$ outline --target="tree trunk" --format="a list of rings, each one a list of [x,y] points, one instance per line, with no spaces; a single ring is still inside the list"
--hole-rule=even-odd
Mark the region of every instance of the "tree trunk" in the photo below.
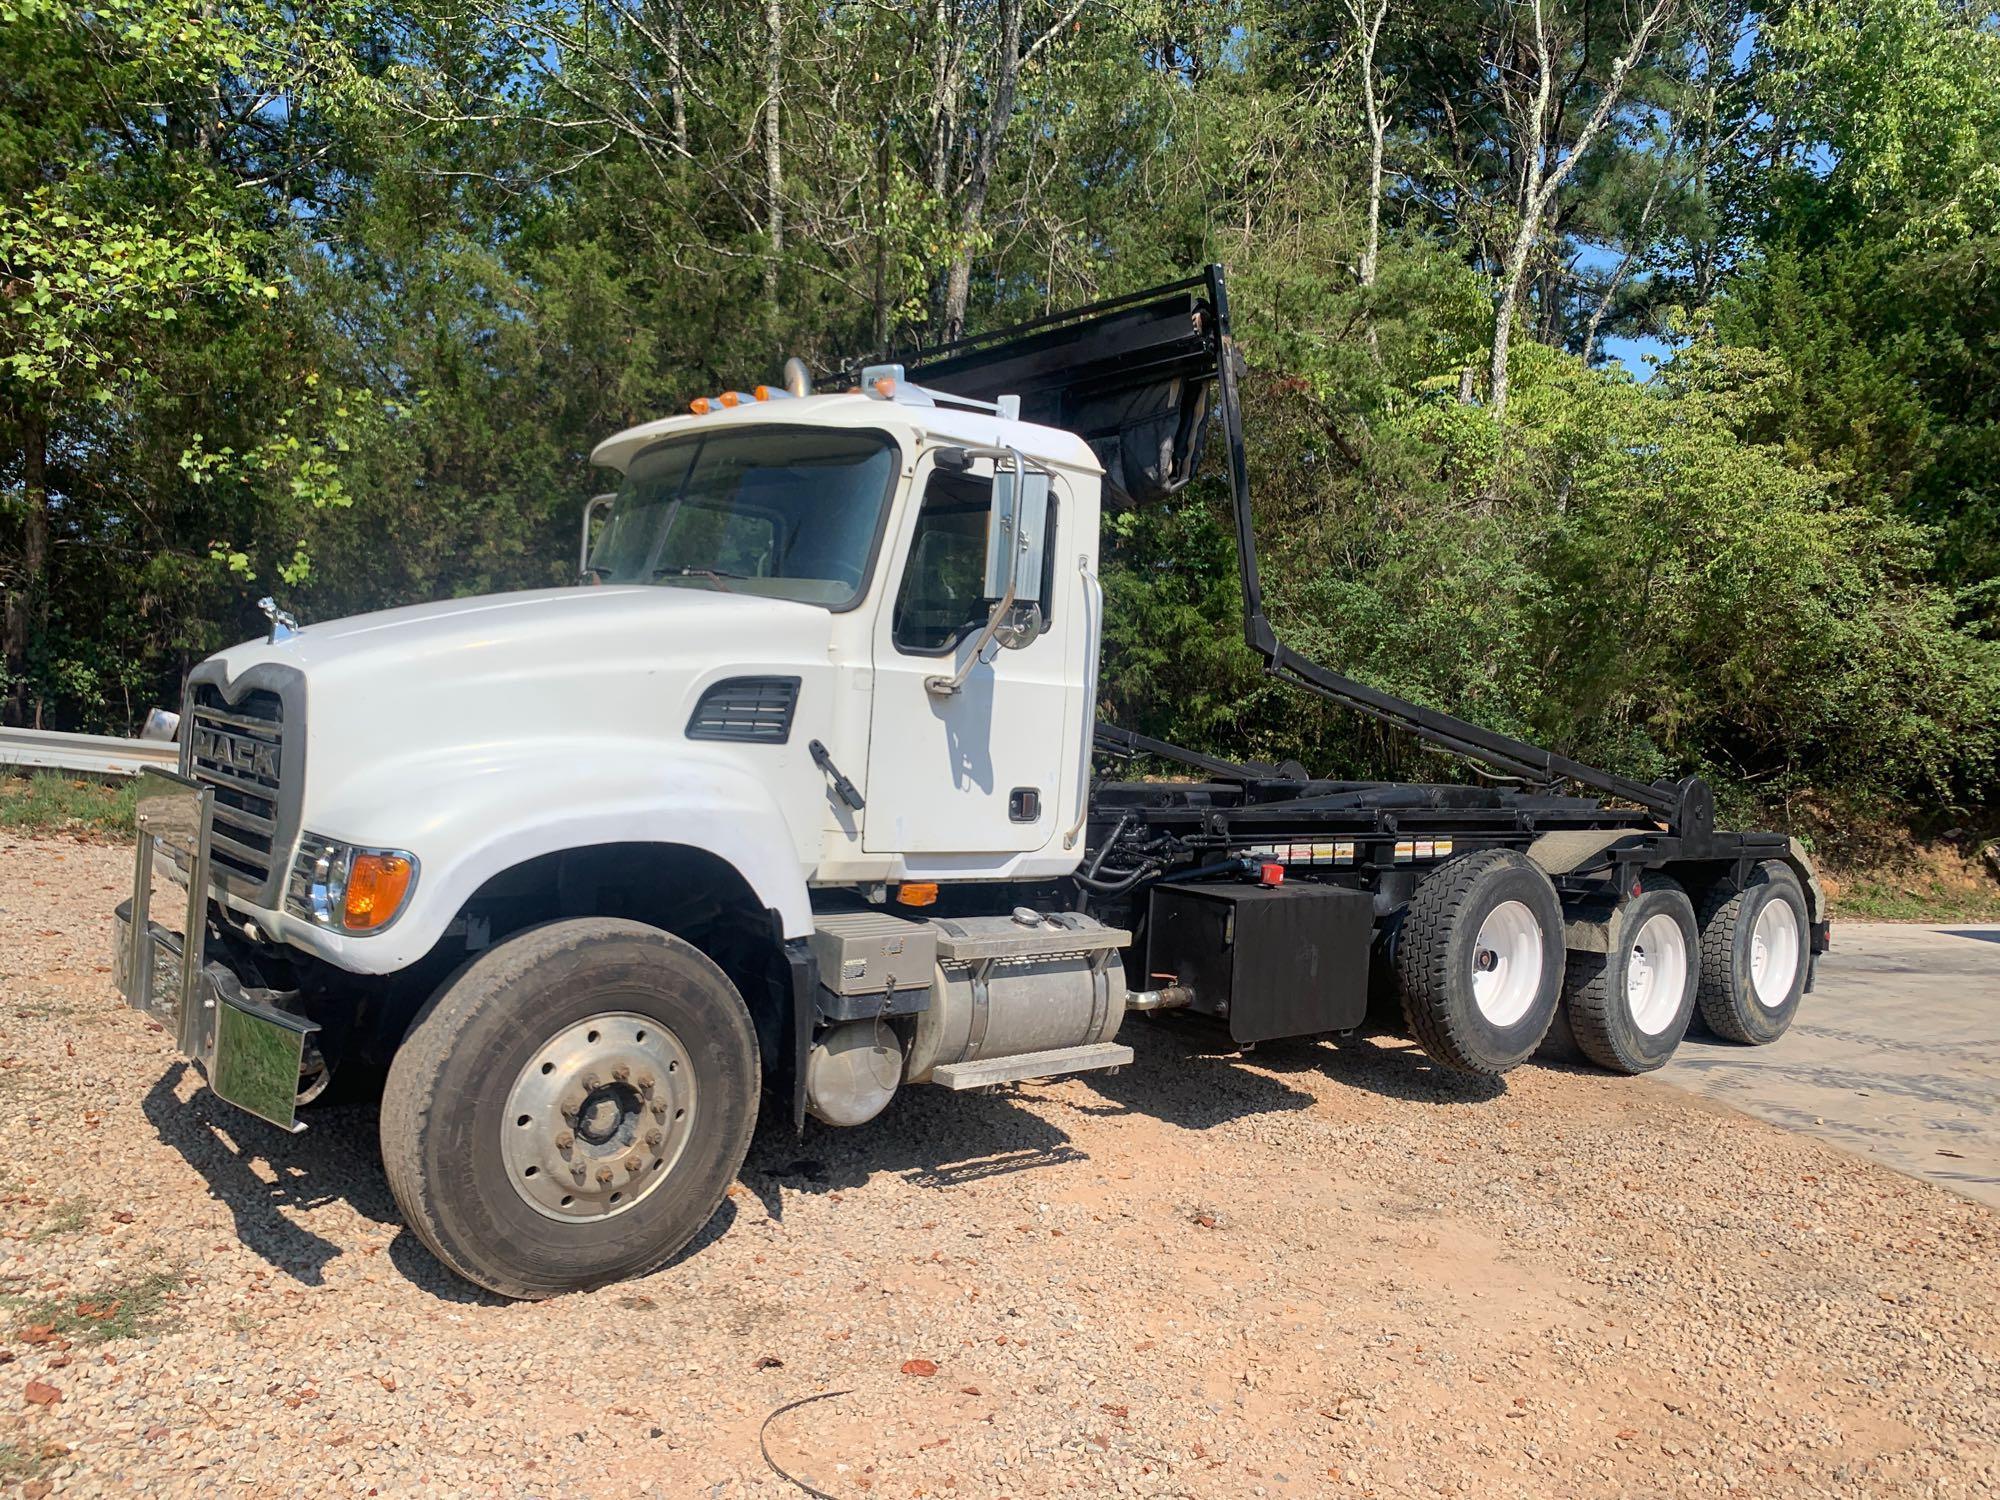
[[[674,146],[682,159],[689,157],[689,147],[685,98],[685,82],[681,14],[676,6],[671,10],[667,25],[667,61],[671,102],[671,125]]]
[[[879,356],[887,353],[889,336],[887,271],[888,263],[888,204],[891,174],[891,138],[888,126],[885,122],[878,126],[877,146],[876,227],[872,284],[873,317],[870,346]]]
[[[765,181],[767,247],[763,281],[764,295],[773,333],[777,331],[778,315],[777,301],[780,264],[783,255],[785,226],[782,194],[781,89],[781,68],[783,53],[783,27],[782,0],[765,0],[764,11],[767,34],[765,69],[765,91],[762,126]]]
[[[8,675],[7,722],[18,726],[30,723],[27,671],[30,651],[43,616],[49,543],[46,479],[47,428],[43,414],[29,409],[21,417],[25,517],[20,570],[14,587],[8,590],[4,614],[4,656]]]
[[[983,224],[985,206],[1000,141],[1012,117],[1021,59],[1022,0],[1000,0],[1000,34],[997,45],[989,116],[969,175],[960,216],[961,246],[950,267],[946,285],[942,334],[947,342],[963,335],[972,256],[970,241]]]
[[[1380,225],[1387,120],[1381,109],[1375,74],[1375,59],[1380,30],[1388,12],[1389,0],[1380,0],[1371,18],[1363,15],[1360,0],[1349,0],[1349,10],[1357,26],[1365,119],[1370,141],[1367,232],[1359,267],[1359,282],[1362,287],[1373,287],[1378,276]],[[1373,339],[1372,318],[1369,333]]]
[[[1508,355],[1514,315],[1517,306],[1528,254],[1532,248],[1534,233],[1532,220],[1525,220],[1507,259],[1500,291],[1496,300],[1489,379],[1489,404],[1497,420],[1503,417],[1508,397]]]
[[[1496,298],[1489,403],[1497,421],[1504,419],[1508,393],[1507,355],[1512,323],[1531,255],[1557,192],[1608,123],[1619,102],[1627,76],[1644,51],[1652,33],[1671,11],[1676,0],[1655,0],[1634,26],[1626,52],[1614,61],[1594,111],[1568,150],[1550,166],[1545,157],[1551,148],[1547,126],[1555,63],[1541,0],[1533,0],[1533,41],[1538,73],[1535,96],[1529,108],[1523,134],[1523,187],[1520,223],[1506,260],[1501,285]]]

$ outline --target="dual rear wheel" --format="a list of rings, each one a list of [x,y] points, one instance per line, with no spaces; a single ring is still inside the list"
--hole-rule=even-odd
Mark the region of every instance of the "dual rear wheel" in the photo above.
[[[1458,858],[1432,872],[1415,890],[1396,938],[1394,959],[1398,989],[1408,1026],[1427,1054],[1442,1067],[1477,1076],[1498,1076],[1533,1055],[1547,1033],[1560,997],[1565,964],[1564,925],[1560,901],[1547,875],[1516,850],[1485,850]]]
[[[1698,929],[1694,906],[1678,881],[1648,873],[1605,925],[1607,950],[1571,952],[1560,1005],[1544,1053],[1559,1059],[1585,1058],[1613,1071],[1634,1075],[1663,1066],[1682,1041],[1696,1006]]]
[[[1414,892],[1395,942],[1396,983],[1411,1032],[1436,1063],[1468,1075],[1499,1076],[1537,1052],[1560,1059],[1585,1058],[1613,1071],[1634,1074],[1657,1069],[1673,1055],[1697,1012],[1716,1035],[1750,1044],[1773,1041],[1791,1025],[1808,972],[1808,907],[1796,874],[1780,861],[1760,863],[1741,884],[1728,879],[1708,889],[1699,911],[1679,882],[1658,873],[1643,876],[1604,926],[1603,949],[1569,951],[1562,906],[1549,876],[1516,850],[1489,850],[1462,857],[1433,871]]]

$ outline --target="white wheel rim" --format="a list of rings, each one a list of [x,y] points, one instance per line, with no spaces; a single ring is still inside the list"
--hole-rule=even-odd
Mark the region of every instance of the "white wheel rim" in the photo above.
[[[1541,990],[1544,970],[1542,928],[1533,911],[1522,901],[1506,901],[1498,905],[1485,917],[1474,943],[1472,984],[1475,1003],[1481,1015],[1497,1028],[1515,1025],[1531,1010]]]
[[[1637,931],[1627,956],[1626,999],[1632,1022],[1644,1035],[1661,1035],[1677,1016],[1685,996],[1690,956],[1683,927],[1668,913],[1660,912],[1647,919]]]
[[[1766,901],[1759,911],[1753,926],[1751,954],[1751,987],[1754,997],[1761,1006],[1774,1010],[1782,1006],[1789,997],[1800,966],[1801,930],[1797,915],[1787,901],[1775,897]]]

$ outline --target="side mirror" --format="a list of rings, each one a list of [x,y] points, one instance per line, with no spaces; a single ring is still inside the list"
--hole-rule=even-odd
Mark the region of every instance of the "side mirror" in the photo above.
[[[604,493],[591,498],[583,508],[579,565],[579,580],[587,582],[590,578],[590,556],[592,548],[592,525],[599,509],[608,509],[616,499],[615,493]]]
[[[990,618],[953,674],[926,677],[925,689],[934,696],[949,697],[960,692],[974,666],[988,658],[989,648],[1020,649],[1032,643],[1046,628],[1042,607],[1042,580],[1050,506],[1050,475],[1004,468],[994,474],[982,595],[993,602]]]
[[[994,476],[985,565],[984,596],[995,600],[1007,600],[1016,606],[1040,604],[1050,484],[1048,474],[1002,470]]]

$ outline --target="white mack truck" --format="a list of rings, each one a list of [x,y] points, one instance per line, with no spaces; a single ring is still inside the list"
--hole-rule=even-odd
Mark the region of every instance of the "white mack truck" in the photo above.
[[[464,599],[297,627],[274,611],[271,635],[204,660],[187,682],[179,775],[149,774],[141,793],[134,895],[117,913],[118,983],[129,1002],[160,1017],[219,1097],[286,1130],[338,1070],[386,1066],[379,1134],[389,1184],[416,1235],[457,1274],[510,1297],[539,1297],[643,1274],[669,1260],[713,1214],[743,1161],[759,1111],[863,1125],[909,1087],[974,1088],[1124,1065],[1126,1013],[1175,1010],[1248,1045],[1360,1028],[1374,979],[1439,1066],[1502,1073],[1554,1041],[1625,1073],[1662,1064],[1698,1011],[1721,1036],[1762,1044],[1785,1032],[1829,937],[1824,903],[1805,855],[1782,835],[1718,831],[1702,782],[1636,783],[1389,696],[1296,656],[1263,614],[1223,271],[1188,280],[862,371],[857,387],[817,396],[795,361],[783,389],[728,393],[606,439],[592,454],[620,483],[578,587]],[[1498,772],[1487,786],[1365,783],[1309,776],[1302,767],[1231,763],[1098,723],[1100,503],[1108,486],[1133,503],[1160,503],[1187,483],[1216,428],[1237,520],[1246,637],[1271,672]],[[1183,762],[1188,779],[1118,781],[1098,768],[1139,754]]]

